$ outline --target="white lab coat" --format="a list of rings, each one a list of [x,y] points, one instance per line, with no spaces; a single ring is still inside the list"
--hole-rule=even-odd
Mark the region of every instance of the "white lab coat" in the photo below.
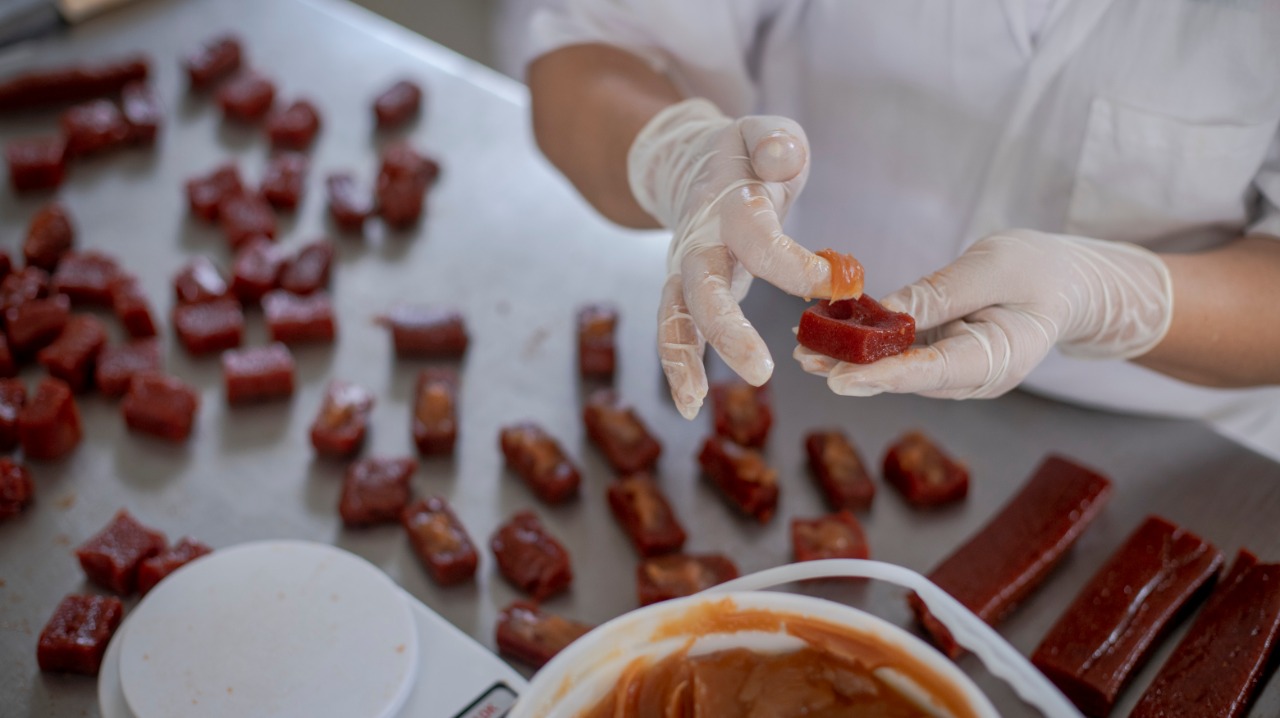
[[[804,125],[812,147],[812,175],[787,220],[787,233],[811,248],[831,247],[856,254],[867,268],[868,291],[880,296],[952,261],[968,245],[988,233],[1019,227],[1140,243],[1158,251],[1202,249],[1222,244],[1248,231],[1280,235],[1280,0],[1051,0],[789,0],[541,0],[524,53],[528,59],[558,47],[586,42],[608,42],[639,55],[672,77],[687,95],[709,97],[728,114],[780,114]],[[1125,362],[1073,361],[1052,353],[1022,386],[1057,398],[1122,411],[1207,419],[1224,433],[1280,460],[1280,389],[1216,390],[1193,386]],[[1260,321],[1280,322],[1280,309]]]

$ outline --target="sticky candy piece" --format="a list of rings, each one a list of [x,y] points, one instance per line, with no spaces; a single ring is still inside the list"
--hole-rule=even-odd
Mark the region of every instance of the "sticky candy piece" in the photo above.
[[[278,286],[279,277],[287,260],[285,253],[271,241],[263,237],[256,237],[245,243],[237,253],[233,262],[231,290],[241,302],[248,305],[257,303]]]
[[[616,370],[615,332],[618,320],[618,313],[615,306],[598,303],[585,306],[580,309],[577,318],[578,358],[580,375],[585,379],[611,380]]]
[[[10,348],[17,357],[30,357],[52,342],[60,335],[70,318],[70,302],[63,294],[43,299],[33,299],[7,311],[5,316],[8,342]]]
[[[126,425],[133,431],[144,433],[173,442],[183,442],[190,436],[199,406],[199,394],[194,388],[177,378],[157,373],[149,372],[134,374],[121,406]]]
[[[746,447],[758,448],[764,445],[772,425],[772,413],[765,387],[755,387],[739,381],[712,384],[710,391],[713,406],[715,432],[719,435]]]
[[[105,99],[93,101],[73,107],[64,112],[61,118],[62,132],[67,141],[66,150],[71,157],[91,155],[127,144],[131,137],[131,128],[114,102]]]
[[[516,601],[502,610],[497,621],[495,637],[496,645],[502,654],[520,661],[534,668],[540,668],[574,641],[591,630],[592,626],[567,619],[543,610],[535,603],[524,601]]]
[[[453,453],[457,435],[457,374],[452,369],[434,368],[420,371],[416,384],[412,418],[412,435],[418,451],[425,456],[449,455]]]
[[[410,498],[410,479],[418,464],[412,458],[368,458],[354,462],[345,473],[339,505],[339,512],[345,525],[349,527],[360,527],[398,521]]]
[[[179,271],[173,280],[176,300],[178,304],[196,304],[210,302],[227,298],[230,288],[216,266],[207,257],[197,256]]]
[[[771,519],[776,509],[779,494],[776,471],[767,466],[759,453],[717,436],[706,438],[699,456],[699,463],[706,477],[716,486],[727,501],[742,512],[763,524]]]
[[[131,82],[147,80],[150,65],[145,57],[138,55],[123,57],[97,60],[84,64],[45,68],[20,74],[0,82],[0,114],[7,114],[14,111],[48,107],[79,102],[119,93],[123,87]]]
[[[501,573],[510,583],[536,600],[541,601],[567,590],[572,582],[573,574],[568,553],[560,542],[547,532],[535,514],[529,511],[521,511],[512,516],[510,520],[498,528],[491,538],[490,545]]]
[[[107,339],[106,328],[100,320],[91,316],[77,315],[71,317],[56,340],[38,352],[37,360],[48,372],[50,376],[63,380],[76,393],[83,393],[93,386],[94,364]]]
[[[473,578],[478,565],[478,556],[474,546],[465,529],[443,497],[432,496],[412,504],[403,511],[401,519],[413,550],[436,583],[443,586],[453,585]]]
[[[359,192],[354,176],[349,173],[335,173],[326,177],[326,185],[330,215],[336,225],[346,231],[360,231],[365,221],[374,211],[373,198]]]
[[[53,378],[44,378],[37,386],[36,391],[20,412],[18,418],[18,432],[20,442],[25,458],[35,460],[55,460],[67,455],[78,445],[82,437],[80,416],[70,387],[63,381]]]
[[[798,562],[827,559],[869,559],[869,550],[864,531],[855,517],[846,509],[813,519],[793,518],[791,525],[791,536],[794,560]]]
[[[98,389],[103,395],[110,397],[121,397],[128,391],[130,382],[136,374],[158,372],[163,369],[159,343],[154,337],[135,341],[125,344],[106,346],[98,356],[95,369],[95,382]]]
[[[217,221],[221,204],[230,197],[244,193],[244,188],[237,166],[231,162],[216,168],[206,175],[194,177],[188,180],[185,186],[192,214],[207,222]]]
[[[173,320],[176,333],[186,349],[192,355],[205,355],[239,347],[242,341],[244,325],[244,315],[239,303],[233,299],[223,299],[204,303],[181,305],[174,309]]]
[[[63,254],[51,278],[51,290],[55,293],[65,294],[75,306],[110,306],[112,299],[112,285],[121,272],[114,258],[96,251],[76,252],[72,251]]]
[[[296,295],[307,295],[324,288],[328,285],[335,251],[332,243],[326,240],[319,240],[306,245],[298,251],[297,255],[288,262],[280,277],[280,287]]]
[[[26,467],[9,458],[0,458],[0,520],[11,518],[21,513],[31,504],[34,498],[34,486],[29,472]]]
[[[191,87],[196,90],[205,89],[239,69],[242,61],[242,49],[238,38],[230,35],[224,35],[209,40],[183,58],[182,65],[186,69]]]
[[[29,226],[23,249],[24,258],[28,266],[37,267],[47,272],[53,272],[62,256],[71,250],[74,242],[75,232],[69,212],[59,203],[51,202],[41,207],[34,216]]]
[[[52,190],[60,186],[65,177],[66,155],[66,141],[61,135],[53,137],[36,137],[12,140],[6,146],[6,158],[12,188],[17,192],[30,192]]]
[[[18,444],[19,439],[18,428],[19,415],[26,403],[27,395],[25,385],[22,380],[14,378],[0,379],[0,451],[12,451]]]
[[[648,474],[640,473],[624,477],[610,483],[607,490],[608,503],[615,519],[626,533],[636,551],[642,556],[648,557],[679,551],[686,540],[686,533],[678,520],[667,499],[655,481]]]
[[[561,503],[577,495],[580,479],[579,471],[560,446],[546,431],[536,424],[525,422],[505,427],[501,430],[500,445],[508,467],[521,477],[539,498],[548,503]]]
[[[305,190],[305,181],[309,162],[305,156],[294,152],[283,152],[273,156],[267,166],[261,188],[261,194],[273,207],[283,210],[294,210],[300,204]]]
[[[320,115],[314,104],[305,99],[299,99],[269,116],[266,123],[266,130],[273,146],[286,149],[303,150],[310,146],[320,127]]]
[[[226,197],[218,207],[218,220],[231,251],[237,251],[254,239],[261,238],[274,239],[277,231],[276,217],[270,204],[263,198],[254,194],[243,193]]]
[[[418,85],[408,80],[399,80],[375,99],[374,108],[377,123],[380,128],[389,128],[403,123],[418,112],[421,104],[422,92]]]
[[[908,314],[891,312],[864,293],[860,298],[833,302],[823,300],[807,308],[801,317],[797,337],[799,344],[816,352],[847,362],[865,364],[905,352],[915,340],[915,319]]]
[[[148,84],[141,82],[133,82],[123,88],[121,100],[122,113],[129,130],[128,141],[134,144],[149,145],[155,142],[163,117],[163,109],[158,97]]]
[[[396,355],[403,358],[458,358],[465,354],[469,341],[464,319],[458,310],[448,307],[436,307],[402,304],[394,307],[386,314],[375,318],[376,322],[390,330]]]
[[[121,273],[113,280],[109,291],[111,308],[129,336],[135,339],[142,339],[156,336],[157,331],[150,304],[137,278],[131,275]]]
[[[310,429],[310,440],[318,455],[340,458],[348,457],[356,453],[363,443],[367,429],[369,415],[374,405],[374,396],[362,387],[345,381],[335,380],[328,385],[323,403]]]
[[[253,122],[261,119],[269,112],[275,97],[275,86],[269,79],[255,72],[248,71],[230,80],[220,88],[217,94],[217,101],[227,118],[243,122]]]
[[[76,550],[76,555],[87,578],[94,583],[106,589],[122,595],[131,595],[135,590],[138,569],[142,561],[161,552],[167,543],[163,534],[148,528],[140,523],[125,509],[120,509],[110,523]]]
[[[810,472],[822,491],[828,505],[833,510],[847,509],[853,511],[864,510],[870,507],[875,495],[875,485],[866,469],[863,459],[847,436],[839,430],[814,431],[806,436],[805,444]]]
[[[967,494],[969,486],[969,471],[963,464],[952,459],[941,448],[918,431],[908,433],[892,445],[886,453],[883,470],[885,480],[899,491],[908,502],[916,506],[925,507],[939,506],[963,499]]]
[[[637,568],[637,589],[640,606],[646,606],[658,602],[691,595],[711,587],[737,578],[739,574],[738,568],[731,559],[719,554],[670,554],[643,560]]]
[[[42,671],[72,673],[94,676],[98,674],[108,644],[123,619],[124,609],[120,599],[114,597],[90,595],[68,595],[62,600],[40,634],[37,645],[38,665]]]
[[[161,581],[178,569],[199,558],[212,553],[213,549],[203,543],[189,537],[184,537],[178,542],[156,555],[142,561],[138,569],[137,586],[139,594],[144,596]]]
[[[234,405],[285,398],[293,395],[295,366],[292,355],[284,345],[277,343],[268,346],[227,351],[222,354],[222,364],[228,404]]]
[[[621,404],[615,391],[610,390],[599,390],[589,397],[584,408],[583,417],[587,435],[601,451],[616,473],[627,474],[653,469],[661,453],[661,445],[653,436],[633,408]]]
[[[335,339],[337,330],[329,297],[325,292],[317,292],[305,297],[296,296],[280,289],[266,295],[263,299],[263,308],[270,340],[290,345],[305,343],[332,343]]]

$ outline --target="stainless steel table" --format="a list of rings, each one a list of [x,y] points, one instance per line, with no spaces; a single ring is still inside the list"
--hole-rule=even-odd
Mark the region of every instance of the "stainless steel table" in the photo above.
[[[160,318],[170,312],[170,274],[197,252],[228,262],[219,232],[187,218],[182,182],[230,157],[256,182],[268,151],[260,130],[224,124],[209,99],[187,94],[176,58],[215,32],[233,29],[245,38],[250,64],[277,78],[282,98],[314,97],[325,116],[303,207],[282,224],[287,247],[335,231],[324,213],[323,175],[347,167],[371,181],[381,138],[373,132],[369,100],[376,91],[402,75],[416,77],[427,87],[426,112],[404,135],[441,158],[445,169],[422,227],[410,233],[340,238],[334,290],[342,337],[335,347],[298,350],[300,389],[291,402],[231,410],[223,405],[218,360],[190,358],[167,337],[169,368],[204,391],[196,434],[188,444],[176,447],[126,432],[115,403],[93,395],[80,400],[87,434],[81,448],[66,461],[34,465],[39,500],[25,515],[0,525],[0,716],[95,716],[94,680],[40,674],[33,655],[36,636],[55,604],[67,592],[90,590],[70,552],[123,506],[172,537],[190,533],[217,547],[274,536],[330,541],[366,557],[465,631],[491,646],[495,612],[518,595],[498,577],[487,554],[475,584],[443,590],[428,581],[397,527],[348,532],[341,527],[335,509],[343,466],[313,460],[306,434],[328,377],[358,380],[379,395],[368,453],[410,455],[408,397],[418,365],[396,361],[371,315],[397,300],[458,303],[466,312],[474,342],[463,364],[461,434],[456,459],[426,461],[414,479],[415,492],[447,495],[479,543],[514,509],[532,506],[574,551],[575,587],[549,607],[584,621],[601,622],[634,606],[632,551],[605,508],[604,489],[611,473],[582,437],[572,315],[579,303],[606,298],[622,305],[620,387],[666,444],[659,475],[692,534],[689,550],[727,552],[748,572],[788,561],[787,519],[823,510],[804,469],[800,440],[811,427],[843,426],[873,463],[898,433],[921,426],[973,468],[973,494],[961,506],[927,514],[910,510],[887,489],[864,519],[875,557],[925,571],[983,523],[1049,451],[1063,452],[1112,475],[1118,488],[1105,512],[1046,586],[1001,628],[1005,636],[1028,653],[1087,578],[1147,513],[1160,513],[1203,534],[1229,552],[1246,545],[1270,560],[1280,559],[1280,466],[1229,443],[1197,424],[1111,416],[1017,394],[996,401],[953,403],[906,397],[840,400],[790,362],[791,333],[802,304],[759,284],[746,305],[780,362],[772,387],[777,419],[768,454],[784,478],[780,515],[765,528],[737,518],[698,477],[693,458],[709,421],[684,422],[667,399],[652,345],[665,246],[660,236],[619,231],[598,219],[538,155],[529,136],[523,88],[383,20],[334,0],[153,1],[130,6],[58,38],[0,56],[0,75],[25,67],[146,50],[169,113],[157,151],[125,151],[76,165],[58,195],[74,212],[83,246],[110,250],[140,276]],[[499,426],[524,417],[543,422],[581,462],[585,476],[581,499],[559,509],[542,506],[503,469],[496,442]],[[899,592],[876,586],[815,589],[903,624],[909,623]],[[0,192],[0,242],[16,247],[39,200]],[[1034,714],[968,658],[962,662],[1009,716]],[[2,140],[49,129],[53,114],[0,120]],[[1121,716],[1169,652],[1169,640],[1129,691]],[[1272,682],[1253,715],[1280,715],[1280,684]],[[251,317],[247,344],[264,342],[260,317]],[[712,361],[713,378],[728,375],[722,364]]]

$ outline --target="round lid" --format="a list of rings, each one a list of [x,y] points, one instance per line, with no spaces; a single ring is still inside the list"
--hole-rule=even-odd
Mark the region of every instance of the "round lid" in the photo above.
[[[137,718],[181,715],[196,718],[242,715],[315,717],[319,715],[393,717],[407,697],[418,662],[417,635],[409,601],[386,575],[363,559],[329,545],[284,541],[247,544],[219,551],[183,567],[156,586],[132,613],[120,652],[120,677],[127,703]]]

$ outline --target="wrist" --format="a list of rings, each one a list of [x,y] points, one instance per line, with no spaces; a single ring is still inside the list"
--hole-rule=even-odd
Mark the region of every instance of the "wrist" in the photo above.
[[[1130,359],[1142,356],[1157,346],[1167,334],[1172,321],[1173,305],[1172,279],[1168,267],[1159,255],[1136,244],[1075,237],[1065,237],[1072,245],[1075,258],[1073,280],[1085,300],[1076,312],[1081,321],[1070,323],[1057,344],[1064,355],[1087,359]]]

